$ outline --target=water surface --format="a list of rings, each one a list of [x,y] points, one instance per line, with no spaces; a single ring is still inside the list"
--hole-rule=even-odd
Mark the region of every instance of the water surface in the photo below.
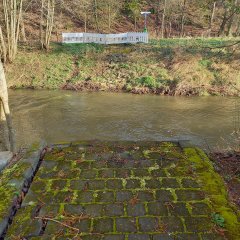
[[[14,124],[18,146],[27,146],[43,138],[50,143],[65,141],[86,140],[98,139],[105,140],[189,140],[193,143],[206,148],[219,146],[223,148],[232,143],[232,134],[239,122],[237,120],[239,115],[236,106],[240,105],[240,100],[235,98],[213,97],[165,97],[148,95],[138,96],[140,95],[108,93],[80,93],[68,91],[44,91],[19,90],[15,91],[10,91],[10,103],[12,110]]]

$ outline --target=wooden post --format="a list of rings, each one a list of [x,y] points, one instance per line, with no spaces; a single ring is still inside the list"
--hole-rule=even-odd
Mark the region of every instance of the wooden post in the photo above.
[[[1,61],[0,62],[0,119],[2,124],[3,134],[4,135],[1,135],[3,139],[1,140],[4,144],[6,146],[6,150],[9,150],[14,153],[16,149],[15,148],[15,142],[13,130],[11,116],[8,101],[8,93],[5,75],[3,65]]]

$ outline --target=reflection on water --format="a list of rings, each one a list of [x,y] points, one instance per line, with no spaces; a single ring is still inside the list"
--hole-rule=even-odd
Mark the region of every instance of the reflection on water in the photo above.
[[[234,131],[235,106],[237,100],[240,104],[240,99],[217,97],[168,97],[152,96],[146,95],[142,96],[127,94],[101,93],[81,93],[61,91],[42,91],[19,90],[15,91],[10,91],[10,104],[12,109],[14,126],[16,130],[17,142],[18,146],[25,146],[44,138],[49,143],[65,141],[86,140],[92,139],[109,140],[190,140],[195,144],[203,146],[224,146],[231,138],[230,134]],[[226,139],[226,142],[221,139]]]

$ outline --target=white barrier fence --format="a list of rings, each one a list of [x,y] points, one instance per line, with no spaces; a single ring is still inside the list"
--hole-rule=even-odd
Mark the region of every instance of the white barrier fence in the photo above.
[[[65,43],[89,43],[108,44],[113,44],[134,43],[148,43],[148,33],[144,32],[138,32],[140,33],[134,32],[128,32],[130,33],[112,34],[105,34],[85,33],[62,33],[62,42]]]

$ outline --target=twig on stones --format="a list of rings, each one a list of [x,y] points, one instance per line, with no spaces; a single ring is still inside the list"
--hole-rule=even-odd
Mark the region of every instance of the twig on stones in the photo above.
[[[45,204],[40,198],[36,199],[41,203],[41,206],[44,206]]]
[[[79,234],[80,230],[74,227],[72,227],[55,219],[47,217],[35,217],[35,219],[38,219],[47,221],[51,221],[59,224],[73,230],[78,232]]]

